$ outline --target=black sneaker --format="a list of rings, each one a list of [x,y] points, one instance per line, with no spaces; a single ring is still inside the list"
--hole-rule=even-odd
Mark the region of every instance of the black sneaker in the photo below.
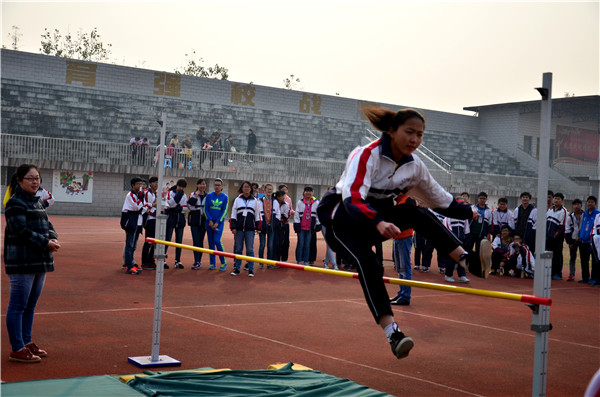
[[[254,275],[253,271],[249,271],[248,276],[249,277],[254,277]]]
[[[410,301],[399,297],[398,298],[390,302],[393,305],[406,305],[406,306],[410,305]]]
[[[168,264],[165,263],[164,265],[164,269],[169,269],[170,268]]]
[[[405,334],[398,330],[391,335],[390,339],[390,343],[392,351],[397,358],[400,359],[404,358],[408,356],[409,352],[414,346],[414,342],[411,338],[404,335]]]
[[[249,265],[247,262],[244,267],[244,270],[248,271],[249,269]]]
[[[183,269],[184,267],[180,261],[176,261],[174,265],[174,268],[177,269]]]
[[[235,276],[236,276],[240,274],[240,270],[239,269],[235,269],[230,273],[230,275]]]

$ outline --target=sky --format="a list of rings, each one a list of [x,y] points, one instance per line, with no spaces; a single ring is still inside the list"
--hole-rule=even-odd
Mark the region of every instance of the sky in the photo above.
[[[17,26],[20,37],[17,50],[39,53],[41,37],[45,28],[71,34],[88,33],[96,27],[103,43],[112,43],[110,63],[171,72],[185,65],[193,51],[204,60],[204,66],[220,65],[229,69],[229,80],[284,89],[284,79],[292,74],[301,80],[295,88],[306,92],[465,114],[464,107],[541,99],[534,87],[541,87],[543,73],[553,72],[553,98],[564,97],[566,93],[582,96],[599,94],[599,19],[599,0],[588,2],[528,2],[363,0],[359,1],[309,0],[260,0],[96,2],[76,1],[56,2],[2,1],[2,45],[11,49],[11,26]]]

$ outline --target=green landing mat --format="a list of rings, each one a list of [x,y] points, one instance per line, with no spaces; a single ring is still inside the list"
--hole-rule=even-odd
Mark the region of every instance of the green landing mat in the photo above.
[[[104,376],[80,377],[74,378],[54,379],[31,381],[4,383],[0,385],[0,392],[3,397],[82,397],[90,396],[131,397],[141,397],[141,394],[112,376],[106,375]]]
[[[156,372],[146,371],[142,374],[138,374],[126,383],[121,382],[117,376],[98,376],[6,383],[0,385],[1,397],[59,397],[114,397],[171,396],[175,397],[190,396],[249,397],[253,396],[284,397],[292,396],[311,397],[381,397],[390,395],[374,390],[346,379],[340,378],[314,370],[293,370],[291,362],[278,369],[256,370],[214,370],[205,367],[199,370],[182,370],[167,372]],[[127,380],[132,377],[126,375]]]
[[[279,369],[269,370],[237,370],[201,373],[178,371],[143,377],[136,377],[127,384],[147,396],[216,396],[239,397],[258,396],[281,397],[293,396],[312,397],[380,397],[389,395],[369,388],[346,379],[339,378],[313,370],[293,370],[291,362]]]

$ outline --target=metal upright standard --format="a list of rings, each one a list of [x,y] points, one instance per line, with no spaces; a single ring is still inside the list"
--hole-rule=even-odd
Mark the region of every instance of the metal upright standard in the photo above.
[[[534,280],[534,295],[541,297],[550,298],[551,282],[552,252],[545,251],[546,229],[545,198],[547,197],[549,170],[551,115],[552,73],[543,73],[543,84],[542,88],[536,88],[542,97],[541,106],[540,143],[538,170],[538,188],[537,197],[538,215],[536,241],[536,264]],[[531,330],[535,332],[534,362],[533,375],[532,396],[537,397],[546,396],[546,385],[548,350],[548,333],[552,328],[549,318],[549,306],[532,305],[533,314]]]
[[[160,244],[155,246],[155,255],[157,262],[155,285],[155,298],[152,345],[152,356],[145,356],[129,357],[128,361],[139,367],[177,366],[181,365],[181,362],[166,355],[159,355],[160,345],[161,319],[162,308],[163,286],[165,255],[165,246]],[[158,183],[156,212],[157,216],[155,235],[164,238],[166,229],[166,215],[163,214],[162,207],[161,196],[163,184],[164,172],[165,141],[166,129],[166,112],[162,113],[161,133],[158,165]]]

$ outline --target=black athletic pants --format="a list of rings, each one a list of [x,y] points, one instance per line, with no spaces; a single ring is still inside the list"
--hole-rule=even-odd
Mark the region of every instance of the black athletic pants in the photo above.
[[[373,246],[377,243],[385,240],[371,223],[365,222],[359,222],[351,217],[346,210],[343,204],[340,203],[326,235],[330,247],[335,251],[340,251],[344,258],[352,261],[358,268],[359,278],[367,303],[375,320],[379,323],[380,318],[385,314],[393,315],[388,294],[382,278],[384,271],[383,266],[378,260],[376,255],[373,251]],[[435,215],[426,209],[412,204],[403,204],[378,210],[386,221],[393,223],[402,230],[413,228],[432,244],[442,254],[447,255],[461,244],[443,224],[439,221]]]
[[[154,264],[154,249],[155,245],[145,241],[142,250],[142,265]],[[145,231],[145,238],[155,238],[155,233],[156,219],[148,219],[144,227]]]

